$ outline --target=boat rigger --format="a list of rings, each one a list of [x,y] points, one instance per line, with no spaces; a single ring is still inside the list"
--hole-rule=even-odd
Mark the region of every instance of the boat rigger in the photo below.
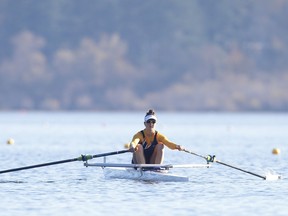
[[[208,168],[212,165],[206,164],[180,164],[174,165],[170,164],[166,165],[158,164],[130,164],[108,163],[90,163],[86,162],[83,164],[87,167],[90,166],[99,167],[103,168],[105,178],[128,179],[133,180],[154,181],[177,182],[185,182],[189,181],[189,177],[175,174],[169,173],[170,169],[175,168]]]

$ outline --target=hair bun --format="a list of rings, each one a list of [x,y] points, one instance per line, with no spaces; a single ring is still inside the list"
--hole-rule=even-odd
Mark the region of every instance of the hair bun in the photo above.
[[[146,113],[146,117],[148,115],[155,115],[155,113],[153,109],[149,109],[150,110]]]

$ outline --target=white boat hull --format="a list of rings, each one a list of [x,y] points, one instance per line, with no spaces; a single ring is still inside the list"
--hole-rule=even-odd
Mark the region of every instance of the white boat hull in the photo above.
[[[137,180],[150,181],[179,182],[185,182],[189,181],[189,177],[185,176],[183,176],[167,173],[169,172],[165,170],[157,171],[144,171],[140,169],[136,170],[134,168],[130,168],[110,167],[104,167],[103,170],[105,178],[111,178],[124,179]]]
[[[85,162],[83,166],[90,167],[88,166],[102,167],[104,174],[105,178],[129,179],[133,180],[154,181],[177,182],[185,182],[189,181],[189,177],[168,173],[169,170],[173,168],[209,168],[211,164],[191,164],[173,165],[151,164],[128,164],[106,163],[91,163]],[[146,169],[159,169],[151,171]]]

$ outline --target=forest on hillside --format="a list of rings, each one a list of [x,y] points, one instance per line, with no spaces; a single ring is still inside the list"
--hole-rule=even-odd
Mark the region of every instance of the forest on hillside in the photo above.
[[[51,0],[47,1],[31,0],[0,0],[0,110],[143,110],[152,107],[158,110],[177,111],[288,111],[288,25],[287,21],[288,1],[284,0],[165,0],[87,0],[83,1],[67,0]]]

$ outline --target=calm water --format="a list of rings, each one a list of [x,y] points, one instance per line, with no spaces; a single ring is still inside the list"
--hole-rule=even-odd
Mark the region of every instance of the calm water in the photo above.
[[[287,193],[288,183],[287,178],[288,114],[256,114],[158,113],[158,119],[157,130],[165,134],[168,138],[192,151],[203,155],[214,154],[222,161],[261,175],[272,173],[282,174],[283,179],[278,181],[265,181],[260,178],[215,163],[210,169],[201,169],[177,170],[173,172],[190,176],[192,181],[185,183],[154,183],[125,180],[108,180],[103,178],[103,174],[100,168],[85,168],[81,162],[75,162],[47,167],[4,174],[0,175],[0,202],[1,216],[13,215],[54,215],[118,215],[209,215],[287,215]],[[77,157],[83,154],[94,154],[122,150],[125,143],[129,142],[134,133],[143,128],[143,113],[13,113],[2,113],[0,115],[0,155],[1,159],[0,170],[73,158]],[[182,152],[165,149],[165,163],[202,163],[204,159]],[[107,157],[108,162],[130,162],[131,153]],[[272,149],[277,147],[281,150],[281,154],[277,156],[271,153]],[[6,141],[11,137],[15,140],[15,145],[7,145]],[[93,161],[101,163],[102,159],[94,159]]]

